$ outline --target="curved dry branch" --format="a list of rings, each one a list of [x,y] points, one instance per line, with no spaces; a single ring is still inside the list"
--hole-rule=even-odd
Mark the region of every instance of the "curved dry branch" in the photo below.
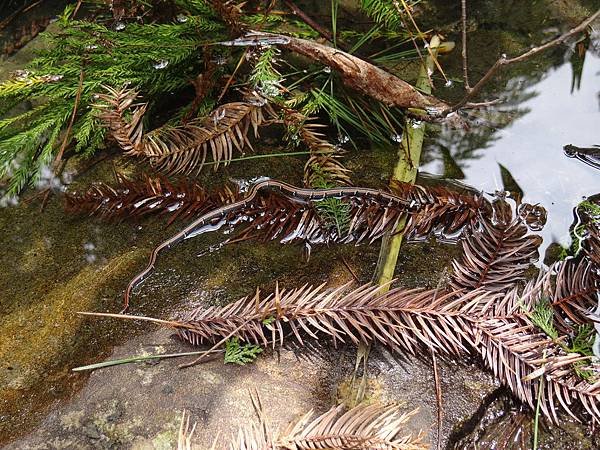
[[[244,148],[253,149],[248,136],[251,129],[255,137],[258,137],[258,128],[266,122],[265,113],[270,117],[275,114],[263,100],[248,96],[247,101],[224,104],[213,111],[208,117],[189,121],[182,125],[176,126],[166,125],[144,134],[142,120],[147,108],[147,103],[134,103],[137,97],[136,91],[106,87],[107,93],[97,95],[101,102],[95,106],[100,110],[99,116],[121,148],[129,155],[148,158],[154,167],[169,174],[186,174],[197,173],[204,167],[209,152],[216,171],[221,162],[226,165],[232,158],[234,151],[242,152]]]
[[[449,108],[446,103],[433,96],[423,94],[410,84],[382,69],[341,50],[311,41],[293,37],[261,32],[251,32],[240,38],[229,42],[222,42],[223,45],[246,45],[250,46],[265,45],[276,45],[305,56],[310,59],[326,65],[337,71],[345,85],[389,106],[395,106],[403,108],[420,108],[433,115],[439,115],[442,110]]]

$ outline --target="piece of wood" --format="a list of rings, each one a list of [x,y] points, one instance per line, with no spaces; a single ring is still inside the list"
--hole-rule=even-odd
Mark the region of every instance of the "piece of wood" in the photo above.
[[[251,32],[244,37],[232,41],[220,43],[224,45],[245,46],[264,45],[275,45],[289,50],[321,63],[338,72],[346,86],[383,103],[389,106],[424,110],[428,115],[438,116],[443,110],[450,108],[448,104],[434,96],[421,93],[414,86],[376,66],[341,50],[311,41],[288,36],[259,32]]]

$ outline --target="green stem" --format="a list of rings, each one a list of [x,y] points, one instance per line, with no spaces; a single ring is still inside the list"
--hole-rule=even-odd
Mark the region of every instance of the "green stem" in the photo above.
[[[425,134],[425,124],[410,119],[406,121],[406,126],[398,152],[398,161],[394,169],[392,178],[402,182],[415,183]],[[389,290],[389,283],[394,277],[395,269],[400,249],[404,235],[403,231],[406,225],[406,215],[400,221],[395,233],[391,236],[386,236],[383,240],[378,263],[376,277],[379,285],[387,284]],[[416,85],[417,89],[427,94],[431,94],[431,87],[428,74],[434,70],[435,64],[434,60],[440,45],[440,38],[435,34],[430,42],[431,54],[426,58],[425,63],[421,68]]]
[[[539,379],[539,384],[537,400],[534,421],[533,450],[537,450],[538,446],[539,422],[540,414],[541,400],[543,393],[544,385],[543,380],[544,382],[544,374]],[[546,354],[545,349],[543,353],[543,357],[545,360]]]
[[[115,360],[112,360],[94,364],[74,368],[71,370],[77,372],[91,370],[107,367],[131,363],[138,362],[142,362],[150,360],[159,359],[173,358],[177,357],[199,355],[207,352],[205,351],[195,351],[191,352],[187,352],[167,354],[157,354],[133,357]]]
[[[299,152],[289,152],[266,154],[256,155],[245,157],[228,159],[228,160],[215,161],[205,162],[204,165],[222,164],[225,163],[242,161],[265,158],[293,156],[311,154],[311,151],[301,151]],[[321,152],[324,153],[329,153],[327,152]]]

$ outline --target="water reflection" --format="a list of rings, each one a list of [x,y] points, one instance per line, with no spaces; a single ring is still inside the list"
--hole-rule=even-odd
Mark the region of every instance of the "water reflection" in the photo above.
[[[471,130],[474,134],[467,137],[462,130],[443,130],[429,142],[429,150],[434,152],[436,158],[422,165],[424,171],[448,176],[448,149],[464,175],[462,181],[486,192],[509,189],[506,185],[509,173],[511,180],[522,192],[524,202],[544,204],[548,211],[548,223],[541,233],[544,238],[542,253],[552,241],[568,246],[570,240],[568,231],[572,220],[572,209],[585,198],[600,191],[600,172],[592,167],[565,155],[563,149],[564,144],[573,144],[583,147],[590,147],[600,141],[600,114],[598,102],[600,83],[600,57],[589,51],[582,66],[574,74],[571,60],[551,69],[538,81],[528,82],[524,79],[513,80],[505,88],[511,103],[518,106],[507,110],[506,105],[486,114],[477,130]],[[574,78],[576,88],[571,91]],[[497,118],[504,118],[504,124]],[[511,96],[518,93],[517,98]]]

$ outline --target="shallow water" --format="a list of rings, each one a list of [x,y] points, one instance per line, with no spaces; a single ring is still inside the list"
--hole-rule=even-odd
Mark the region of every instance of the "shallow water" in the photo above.
[[[534,204],[540,203],[548,210],[548,222],[540,233],[544,239],[541,251],[554,241],[566,246],[570,244],[569,227],[573,220],[572,210],[580,202],[590,195],[600,192],[600,171],[573,158],[567,157],[562,149],[565,144],[572,144],[582,147],[590,147],[600,141],[600,56],[587,53],[579,87],[571,90],[573,71],[567,60],[557,67],[550,68],[540,81],[526,87],[523,96],[530,98],[517,105],[522,114],[508,125],[496,131],[489,129],[491,137],[486,148],[473,148],[473,157],[463,160],[461,167],[465,176],[461,181],[478,189],[491,193],[504,190],[499,163],[507,168],[524,193],[522,201]],[[442,143],[453,152],[463,136],[463,131],[446,130],[428,142],[431,151]],[[444,175],[444,161],[433,160],[421,166],[423,170],[436,174]],[[514,87],[524,83],[522,78],[510,80],[506,93],[499,92],[501,98],[514,91]],[[498,107],[495,114],[500,116],[513,114],[511,107]]]
[[[77,309],[117,311],[127,282],[144,264],[151,248],[182,225],[177,223],[165,231],[160,221],[144,221],[139,224],[105,224],[89,218],[64,217],[60,197],[53,197],[42,216],[36,201],[0,209],[0,223],[3,229],[1,261],[6,268],[0,276],[0,331],[11,335],[0,346],[7,356],[0,365],[0,382],[10,383],[10,394],[2,399],[0,440],[15,437],[14,427],[30,425],[45,416],[45,407],[71,395],[87,382],[86,376],[69,374],[70,367],[103,360],[117,343],[128,340],[140,327],[125,327],[115,322],[74,320]],[[580,87],[571,92],[572,70],[564,51],[544,56],[542,64],[525,64],[489,88],[486,96],[506,98],[508,104],[473,114],[477,117],[469,134],[461,130],[430,130],[425,149],[423,171],[458,178],[450,173],[439,149],[444,145],[464,176],[461,181],[487,193],[504,189],[499,163],[506,167],[524,194],[523,201],[542,204],[548,209],[549,219],[542,233],[545,248],[552,242],[569,245],[568,229],[573,220],[572,209],[581,199],[600,191],[600,172],[563,154],[562,146],[568,143],[585,147],[600,143],[600,97],[600,58],[588,51],[582,73]],[[217,236],[190,241],[161,258],[156,271],[134,295],[136,312],[167,317],[180,305],[193,306],[209,303],[223,303],[252,292],[254,285],[270,289],[278,279],[296,287],[306,282],[340,284],[350,278],[336,249],[314,250],[310,265],[303,264],[299,248],[249,244],[229,247],[199,259],[195,255],[221,238]],[[436,249],[428,244],[405,247],[397,269],[403,285],[435,287],[455,247]],[[353,179],[357,185],[385,187],[395,158],[395,149],[350,150],[345,161],[354,171]],[[303,157],[277,159],[248,166],[234,164],[217,176],[217,183],[228,178],[248,179],[265,175],[301,184]],[[377,247],[347,248],[340,251],[364,282],[372,276],[377,258]],[[110,180],[111,163],[107,161],[77,180],[71,188],[84,188],[94,179]],[[471,60],[480,73],[486,65],[475,53]],[[440,92],[454,96],[461,87],[455,82],[454,92]],[[117,157],[116,165],[128,165]],[[49,176],[47,184],[57,183]]]

